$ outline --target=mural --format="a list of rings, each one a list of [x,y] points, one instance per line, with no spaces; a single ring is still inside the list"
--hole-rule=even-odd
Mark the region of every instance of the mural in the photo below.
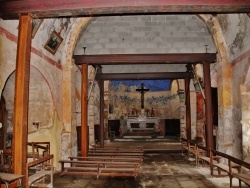
[[[148,90],[152,92],[163,91],[169,91],[171,87],[171,80],[116,80],[110,82],[110,91],[115,91],[132,92],[136,90],[134,89],[140,88],[142,82],[145,86],[145,88],[150,89]]]
[[[149,91],[145,92],[144,99],[144,104],[145,114],[149,117],[157,116],[162,119],[178,119],[180,115],[179,110],[180,103],[178,93],[171,91],[171,80],[125,80],[121,81],[111,81],[109,86],[110,90],[109,97],[109,117],[113,117],[110,119],[118,119],[122,115],[126,117],[134,117],[139,115],[141,107],[141,93],[135,90],[141,87],[142,82],[145,86],[145,89],[149,89]]]

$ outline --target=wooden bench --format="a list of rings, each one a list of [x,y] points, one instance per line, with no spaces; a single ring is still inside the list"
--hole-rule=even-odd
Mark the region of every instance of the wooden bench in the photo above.
[[[2,149],[4,150],[0,150],[0,172],[11,173],[12,173],[13,169],[12,162],[12,150],[10,149]]]
[[[22,178],[25,176],[23,175],[8,173],[1,173],[0,171],[0,184],[4,183],[6,188],[11,187],[19,187],[21,188],[22,186]],[[19,183],[15,182],[18,180]],[[1,184],[0,187],[2,187]]]
[[[110,157],[138,157],[143,156],[143,153],[139,152],[141,153],[136,153],[120,152],[102,152],[94,153],[90,152],[89,151],[88,156],[95,156]]]
[[[212,163],[213,164],[219,163],[220,161],[220,156],[216,156],[210,155],[211,150],[203,146],[199,145],[197,145],[196,152],[197,152],[196,157],[197,155],[197,166],[200,166],[200,161],[201,163],[201,164],[204,168],[207,165],[209,165],[211,169],[210,163],[211,163],[211,160],[213,160]]]
[[[29,142],[27,143],[28,149],[27,158],[33,158],[31,159],[35,160],[42,157],[50,155],[50,142]]]
[[[50,183],[45,186],[48,187],[53,187],[53,170],[54,172],[53,163],[53,155],[49,155],[27,163],[26,166],[26,175],[28,187],[29,187],[35,183],[36,182],[40,180],[45,180],[45,177],[50,176]],[[33,174],[29,176],[29,171],[31,167],[38,166],[42,167]],[[48,162],[51,166],[49,167],[47,166]]]
[[[88,161],[101,161],[118,162],[135,162],[141,164],[142,164],[143,160],[142,156],[131,158],[130,156],[130,158],[114,157],[101,157],[95,156],[97,157],[67,157],[71,160]]]
[[[239,173],[241,170],[241,166],[239,164],[235,164],[231,163],[231,160],[233,157],[224,153],[211,149],[210,150],[210,157],[211,173],[212,176],[217,176],[213,174],[213,167],[216,167],[218,170],[218,176],[223,176],[225,175],[221,175],[221,171],[223,171],[227,173],[225,174],[231,176],[232,173]],[[216,156],[220,157],[218,161],[215,164],[213,159],[212,161],[211,159],[215,156]],[[227,160],[228,162],[228,164],[225,164],[221,162],[221,158],[223,158]]]
[[[139,149],[135,149],[119,148],[90,148],[89,151],[90,152],[94,153],[97,152],[95,153],[100,152],[111,152],[109,153],[120,152],[135,153],[143,153],[143,150]]]
[[[131,176],[136,178],[138,176],[138,172],[140,168],[140,163],[134,162],[126,162],[106,161],[89,161],[69,160],[60,160],[61,166],[61,176],[68,174],[75,175],[96,175],[98,179],[100,175],[101,176]],[[67,168],[65,164],[69,164]]]
[[[241,182],[243,181],[246,185],[250,186],[250,173],[249,175],[250,169],[250,164],[246,162],[231,156],[226,154],[220,153],[222,152],[215,151],[214,153],[218,154],[216,155],[221,155],[226,158],[228,159],[229,172],[230,180],[230,187],[232,187],[232,180],[233,178],[237,178],[239,181],[239,187],[241,187]],[[233,169],[237,167],[238,170]]]
[[[195,160],[196,158],[196,144],[191,143],[190,141],[184,138],[181,138],[181,143],[182,153],[184,156],[184,151],[187,151],[187,158],[190,159],[192,154],[194,157]]]

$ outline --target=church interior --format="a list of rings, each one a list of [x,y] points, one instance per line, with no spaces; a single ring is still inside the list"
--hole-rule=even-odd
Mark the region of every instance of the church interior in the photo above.
[[[104,1],[82,1],[78,0],[57,2],[32,0],[4,1],[0,2],[0,89],[1,93],[0,110],[0,153],[9,150],[11,157],[11,168],[6,172],[20,175],[14,181],[21,177],[24,187],[28,187],[27,168],[37,164],[30,162],[34,157],[34,148],[41,149],[50,148],[46,160],[52,160],[54,172],[61,170],[62,159],[66,159],[71,156],[87,157],[93,147],[103,148],[113,142],[127,143],[127,150],[140,150],[128,147],[130,140],[145,141],[145,145],[153,143],[157,140],[166,143],[170,141],[178,144],[180,153],[183,140],[188,148],[192,143],[199,144],[215,155],[226,154],[230,160],[240,160],[240,164],[244,165],[249,177],[250,165],[250,21],[250,2],[233,0],[223,1],[216,0],[195,2],[191,0],[176,1],[168,0],[150,1],[150,0],[118,2],[112,0]],[[250,180],[244,176],[241,180],[250,187]]]

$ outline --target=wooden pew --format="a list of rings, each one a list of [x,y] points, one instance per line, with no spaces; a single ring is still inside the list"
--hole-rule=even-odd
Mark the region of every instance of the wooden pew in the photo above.
[[[220,158],[222,157],[218,156],[214,156],[209,153],[211,153],[210,149],[209,149],[206,147],[199,145],[197,145],[197,151],[196,149],[197,153],[196,155],[197,157],[197,166],[199,166],[201,161],[201,164],[203,167],[207,165],[209,165],[211,169],[210,162],[211,164],[211,160],[213,160],[212,163],[213,164],[219,163],[220,162]]]
[[[22,180],[24,176],[24,175],[15,174],[9,173],[1,173],[0,171],[0,183],[0,187],[22,187]],[[2,183],[6,185],[4,186],[1,185]],[[16,182],[18,181],[19,183]]]
[[[31,159],[35,160],[42,157],[50,155],[50,142],[28,142],[27,145],[28,147],[27,158],[33,158]]]
[[[184,138],[181,138],[181,141],[182,153],[184,156],[184,151],[187,151],[187,158],[190,159],[193,154],[195,160],[196,158],[196,144],[195,144]]]
[[[12,150],[10,149],[2,149],[4,150],[0,150],[0,172],[11,173],[12,173],[13,169],[12,160]]]
[[[240,173],[241,169],[241,166],[238,164],[233,164],[232,165],[231,160],[233,157],[224,153],[211,149],[210,150],[210,157],[211,173],[212,176],[217,176],[213,174],[213,168],[211,167],[216,167],[218,170],[218,176],[224,176],[222,175],[221,175],[221,171],[227,172],[226,173],[226,175],[231,176],[233,172],[234,173]],[[219,156],[220,158],[220,160],[216,163],[214,163],[214,160],[211,160],[215,156]],[[221,158],[223,158],[227,160],[228,164],[225,164],[221,162]]]
[[[142,156],[131,158],[132,157],[127,158],[117,157],[103,157],[97,156],[95,157],[67,157],[71,160],[86,161],[101,161],[118,162],[135,162],[141,164],[142,164],[143,160],[143,157]]]
[[[131,176],[136,178],[138,176],[138,172],[140,168],[140,164],[136,162],[126,162],[106,161],[89,161],[69,160],[60,160],[61,166],[61,176],[68,174],[75,175],[96,175],[98,179],[100,175],[101,176]],[[65,164],[69,164],[67,168]]]
[[[250,168],[250,164],[246,162],[231,156],[221,152],[215,150],[211,150],[211,154],[215,154],[224,158],[227,159],[228,163],[228,165],[222,164],[220,163],[216,165],[217,164],[212,164],[220,169],[227,172],[230,178],[230,187],[232,187],[232,179],[235,178],[239,179],[239,185],[241,188],[241,182],[243,181],[246,185],[250,186],[250,175],[245,172],[246,173],[242,172],[242,167],[244,167],[248,172],[249,174]]]
[[[129,150],[134,149],[139,150],[143,150],[143,147],[141,146],[132,146],[130,145],[126,146],[122,146],[116,145],[118,146],[112,145],[107,145],[103,147],[102,147],[98,145],[93,147],[93,148],[100,149],[114,149],[118,150],[121,149],[125,149]]]
[[[132,149],[124,148],[91,148],[90,147],[89,152],[95,153],[93,152],[120,152],[135,153],[142,153],[145,152],[141,149],[137,149],[131,148]]]
[[[53,164],[53,155],[49,155],[49,156],[42,157],[33,161],[27,163],[26,166],[26,176],[27,180],[26,180],[28,183],[28,188],[36,182],[40,180],[45,180],[43,179],[47,176],[50,176],[50,183],[45,187],[53,187],[53,173],[54,169]],[[29,176],[29,171],[31,167],[38,166],[39,164],[40,169],[38,170],[33,174]],[[48,167],[48,163],[52,165],[49,167]]]
[[[88,156],[95,156],[110,157],[138,157],[143,156],[143,153],[139,152],[141,153],[136,153],[120,152],[100,152],[94,153],[90,152],[89,151]]]

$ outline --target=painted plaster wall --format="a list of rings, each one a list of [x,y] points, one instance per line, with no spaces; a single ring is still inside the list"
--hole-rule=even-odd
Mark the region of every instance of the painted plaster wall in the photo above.
[[[123,16],[101,17],[95,18],[81,34],[74,53],[79,55],[84,54],[83,47],[87,47],[85,52],[87,55],[94,54],[118,54],[162,53],[198,53],[211,52],[216,52],[212,37],[205,24],[196,15],[146,15],[144,16]],[[148,65],[142,66],[138,69],[132,65],[128,66],[119,65],[113,66],[103,66],[103,73],[108,72],[116,73],[123,72],[141,72],[170,71],[186,71],[186,67],[178,65]],[[213,71],[214,75],[212,76],[213,82],[213,86],[216,87],[216,71]],[[184,125],[185,119],[182,119],[182,125]],[[190,99],[195,101],[196,97]],[[114,116],[119,116],[120,112]],[[182,109],[181,113],[185,114]],[[206,45],[208,45],[206,50]]]
[[[228,108],[227,114],[224,114],[224,118],[225,122],[223,129],[225,130],[223,137],[218,141],[220,142],[224,141],[227,152],[228,153],[240,158],[242,157],[244,158],[249,157],[249,140],[250,138],[248,133],[249,129],[248,115],[249,111],[248,112],[249,101],[247,95],[243,96],[242,95],[240,86],[244,84],[248,73],[250,61],[249,56],[250,58],[250,18],[245,14],[234,14],[230,15],[219,15],[218,17],[222,30],[223,34],[225,38],[228,50],[228,59],[231,64],[232,73],[229,77],[232,81],[227,84],[231,84],[231,101],[232,101],[231,105],[224,108]],[[243,157],[242,154],[242,149],[243,151]]]
[[[42,141],[51,141],[51,151],[55,156],[55,162],[61,157],[61,152],[62,148],[60,140],[62,140],[61,136],[61,132],[63,128],[62,117],[62,87],[61,89],[63,75],[62,70],[61,59],[63,58],[60,46],[55,55],[52,55],[51,53],[44,49],[44,45],[50,34],[51,30],[55,29],[55,30],[60,31],[58,27],[61,23],[60,19],[53,20],[49,19],[43,21],[35,37],[32,41],[30,87],[29,98],[30,102],[28,122],[29,131],[28,140],[37,142]],[[12,127],[13,113],[14,93],[15,77],[9,77],[15,69],[16,61],[16,56],[18,28],[18,21],[8,21],[0,19],[0,63],[0,74],[1,80],[0,85],[1,91],[5,85],[5,90],[2,94],[7,98],[7,110],[9,111],[8,126]],[[41,121],[40,125],[38,129],[32,125],[33,121]],[[67,29],[61,32],[63,38],[67,35]],[[64,43],[61,44],[63,47]],[[54,163],[58,166],[58,164]]]
[[[172,95],[170,91],[167,91],[163,92],[147,92],[144,97],[144,101],[145,101],[144,105],[146,113],[148,109],[149,111],[148,115],[151,116],[151,112],[153,108],[154,110],[154,116],[158,117],[161,119],[179,119],[180,115],[180,111],[178,107],[176,110],[176,106],[179,106],[180,100],[179,102],[179,97],[177,93]],[[108,105],[112,108],[111,115],[112,113],[115,118],[113,119],[119,119],[121,115],[130,116],[136,116],[141,113],[140,112],[141,107],[140,106],[141,104],[140,93],[136,92],[110,92],[110,101],[109,99],[110,105]]]

